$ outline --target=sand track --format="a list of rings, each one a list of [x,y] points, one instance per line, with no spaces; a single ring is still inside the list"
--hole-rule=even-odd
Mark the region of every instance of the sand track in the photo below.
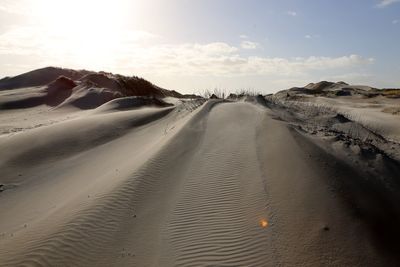
[[[255,137],[255,129],[261,118],[261,110],[254,106],[247,104],[224,104],[215,108],[208,118],[203,141],[197,149],[193,161],[198,164],[193,164],[186,176],[181,192],[167,227],[166,234],[170,239],[177,265],[189,266],[229,264],[235,266],[260,266],[267,261],[267,254],[262,253],[268,241],[264,229],[259,226],[260,219],[267,219],[265,208],[266,202],[256,150]]]
[[[3,175],[0,182],[15,183],[15,188],[0,193],[0,266],[7,266],[367,266],[376,266],[383,262],[373,246],[362,223],[354,218],[334,193],[330,181],[334,173],[324,165],[329,158],[320,155],[321,151],[311,146],[283,122],[272,119],[271,111],[261,106],[243,102],[223,103],[217,100],[208,102],[193,112],[182,115],[171,108],[116,112],[109,114],[97,114],[12,136],[9,142],[0,143]],[[39,150],[28,143],[45,131],[48,142],[44,141]],[[73,132],[83,128],[85,138],[71,149],[69,140],[82,136]],[[23,146],[23,157],[37,160],[33,166],[21,162],[18,146]],[[266,229],[260,226],[261,219],[270,223]],[[48,157],[54,158],[52,164],[45,165]],[[54,146],[58,148],[57,157],[53,153]],[[44,153],[47,159],[36,159]],[[61,134],[59,129],[66,129],[67,133]]]

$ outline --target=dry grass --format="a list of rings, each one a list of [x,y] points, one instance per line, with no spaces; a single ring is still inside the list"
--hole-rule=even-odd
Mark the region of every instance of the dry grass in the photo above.
[[[212,97],[214,94],[217,98],[221,99],[225,99],[229,97],[227,96],[233,95],[237,97],[238,98],[240,98],[248,96],[256,96],[261,94],[260,92],[256,90],[251,88],[243,89],[238,89],[234,91],[232,91],[225,89],[217,88],[213,88],[215,89],[206,89],[202,91],[201,90],[198,94],[204,98],[208,99]]]
[[[245,89],[240,89],[236,90],[233,94],[237,95],[238,97],[251,96],[255,96],[260,95],[260,92],[252,88],[247,88]]]
[[[205,89],[198,94],[204,98],[208,99],[211,98],[214,94],[217,98],[221,99],[224,99],[226,96],[226,91],[225,89],[216,88],[212,89]]]
[[[400,98],[400,89],[384,89],[383,91],[383,95],[387,97],[394,98]]]
[[[389,113],[393,115],[400,115],[400,107],[390,107],[383,109],[382,112],[387,113]]]
[[[280,114],[281,118],[288,121],[293,121],[293,117],[295,117],[298,123],[302,124],[303,126],[311,129],[311,132],[315,130],[320,130],[325,127],[328,127],[324,130],[332,130],[330,125],[322,125],[321,122],[322,122],[321,118],[333,117],[339,115],[348,120],[349,120],[348,127],[343,128],[342,133],[352,138],[361,140],[364,142],[368,141],[372,135],[384,140],[390,140],[384,136],[386,136],[385,132],[377,126],[366,120],[359,114],[345,111],[331,105],[325,104],[320,104],[302,101],[285,100],[272,96],[266,98],[267,102],[274,107],[287,111]],[[285,113],[289,111],[289,114]],[[338,129],[334,129],[336,132]]]

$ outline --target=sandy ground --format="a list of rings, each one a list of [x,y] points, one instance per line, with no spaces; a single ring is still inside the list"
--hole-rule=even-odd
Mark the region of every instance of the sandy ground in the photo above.
[[[41,118],[34,115],[44,107],[29,109],[24,113],[20,110],[1,112],[0,163],[2,191],[0,195],[0,266],[387,266],[396,265],[398,259],[377,240],[367,221],[368,217],[357,216],[349,206],[342,192],[352,192],[354,184],[339,183],[352,179],[357,184],[359,176],[310,137],[299,132],[276,116],[273,111],[259,104],[211,100],[203,104],[175,102],[175,106],[159,108],[151,107],[121,110],[103,107],[85,112],[67,110],[43,111],[53,115]],[[38,127],[21,126],[19,131],[12,131],[23,117]],[[361,199],[368,199],[364,191],[353,190]],[[6,120],[12,115],[16,119]]]
[[[361,123],[369,127],[383,135],[389,139],[400,142],[400,99],[391,99],[383,97],[377,97],[369,99],[353,97],[329,98],[317,97],[312,101],[318,104],[332,106],[341,111],[349,115],[352,119]]]

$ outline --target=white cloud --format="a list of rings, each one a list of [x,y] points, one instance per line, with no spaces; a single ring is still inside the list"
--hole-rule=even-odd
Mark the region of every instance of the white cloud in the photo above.
[[[250,41],[243,41],[241,42],[241,46],[243,49],[252,50],[257,49],[259,47],[259,43]]]
[[[353,84],[357,84],[359,85],[365,83],[366,81],[370,81],[369,82],[368,84],[372,82],[373,82],[373,75],[363,73],[351,72],[352,73],[348,73],[339,75],[321,76],[319,80],[333,81],[347,81],[352,83]]]
[[[392,21],[392,24],[398,24],[399,22],[400,21],[396,19]]]
[[[293,11],[287,11],[287,14],[291,16],[297,16],[297,12]]]
[[[248,36],[244,34],[243,34],[239,36],[241,39],[248,39]]]
[[[316,35],[308,34],[303,37],[307,39],[313,39],[321,37],[319,36],[321,35]]]
[[[351,68],[352,67],[369,64],[373,62],[373,59],[364,58],[358,55],[349,55],[351,56],[335,57],[337,58],[327,57],[319,57],[313,56],[305,58],[300,57],[300,58],[289,59],[285,58],[274,58],[252,57],[248,59],[249,66],[257,68],[253,70],[262,74],[267,74],[271,73],[283,75],[288,75],[306,73],[310,71]]]
[[[1,0],[0,7],[0,11],[9,13],[13,14],[17,14],[24,15],[29,14],[30,10],[29,8],[30,6],[28,1],[24,0],[18,0],[20,1],[14,0]]]
[[[127,67],[129,69],[145,72],[149,74],[168,75],[213,76],[230,76],[228,77],[251,75],[270,75],[284,77],[295,75],[301,75],[316,71],[338,70],[343,71],[354,68],[371,64],[374,60],[370,58],[365,58],[358,55],[352,55],[340,57],[317,57],[313,56],[305,58],[285,58],[253,56],[248,57],[240,55],[238,49],[225,43],[212,43],[209,44],[158,45],[147,49],[147,53],[142,52],[123,57],[123,61],[118,65]]]
[[[271,74],[278,75],[287,75],[303,73],[314,70],[340,69],[366,65],[372,63],[373,59],[365,58],[358,55],[352,55],[340,57],[325,57],[287,58],[252,56],[243,56],[238,48],[223,42],[217,42],[204,44],[194,43],[188,43],[175,45],[171,44],[150,44],[146,42],[154,36],[150,33],[142,32],[124,32],[125,38],[118,40],[118,46],[104,46],[104,51],[96,49],[92,56],[98,61],[93,61],[99,65],[95,65],[80,50],[83,40],[76,40],[74,36],[38,31],[33,28],[16,28],[0,35],[0,59],[5,56],[35,56],[42,61],[57,65],[88,68],[99,68],[105,66],[107,71],[109,67],[117,71],[121,69],[128,70],[132,73],[156,73],[169,74],[167,73],[198,75],[250,75],[254,74],[261,75]],[[255,49],[259,44],[245,40],[240,45],[246,49]],[[105,63],[105,54],[99,57],[99,52],[107,52],[110,57]],[[89,44],[88,49],[99,44],[90,44],[90,39],[88,39]]]
[[[0,35],[0,55],[5,54],[24,55],[45,53],[43,49],[46,44],[42,42],[47,38],[44,38],[43,32],[39,31],[35,31],[35,29],[31,27],[21,27],[17,28],[13,28]]]
[[[400,0],[379,0],[381,1],[377,4],[377,8],[378,7],[382,8],[398,2],[400,2]]]
[[[85,45],[93,47],[106,46],[111,47],[116,50],[125,48],[133,43],[140,43],[149,40],[160,38],[160,36],[144,31],[137,31],[125,30],[118,33],[118,35],[110,35],[109,39],[115,39],[109,42],[108,42],[101,37],[97,38],[95,33],[92,34],[88,33],[84,36],[78,35],[71,35],[61,31],[61,32],[30,26],[26,26],[22,27],[12,27],[0,35],[0,54],[7,54],[26,55],[33,54],[48,55],[49,53],[56,52],[61,54],[71,48],[82,47]]]
[[[319,57],[315,56],[294,58],[290,58],[258,56],[245,56],[240,48],[223,42],[205,43],[164,44],[151,41],[158,38],[151,33],[132,31],[125,31],[115,44],[103,44],[91,41],[92,36],[88,36],[87,40],[78,38],[74,35],[70,36],[63,33],[40,31],[32,27],[18,27],[0,35],[0,73],[7,75],[19,73],[48,65],[52,65],[73,68],[81,68],[110,71],[123,74],[144,76],[157,84],[170,88],[181,90],[180,86],[185,86],[188,92],[195,82],[205,86],[212,85],[212,81],[223,81],[224,85],[238,86],[236,84],[256,83],[262,86],[266,81],[264,79],[280,81],[284,84],[285,80],[298,81],[317,79],[321,73],[338,74],[356,72],[372,63],[373,59],[355,55],[348,55],[340,57]],[[256,48],[258,44],[244,40],[248,48]],[[4,63],[9,63],[11,59],[15,60],[12,68]],[[100,46],[92,51],[93,46]]]

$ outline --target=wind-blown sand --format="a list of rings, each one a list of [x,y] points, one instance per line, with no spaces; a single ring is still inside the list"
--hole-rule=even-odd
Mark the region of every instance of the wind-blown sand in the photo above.
[[[297,129],[280,108],[271,107],[270,103],[262,101],[184,100],[167,100],[161,102],[128,98],[115,100],[94,109],[84,110],[64,106],[53,110],[41,105],[33,108],[1,110],[0,115],[0,174],[0,216],[0,266],[320,266],[395,266],[398,262],[397,249],[390,238],[376,238],[389,232],[397,238],[399,229],[390,226],[399,222],[398,203],[388,197],[398,192],[398,183],[387,189],[387,197],[363,180],[366,176],[355,167],[329,149],[331,143]],[[393,161],[390,172],[381,172],[382,176],[371,176],[377,179],[400,173],[397,163]],[[38,127],[24,126],[17,130],[12,130],[25,118]]]

